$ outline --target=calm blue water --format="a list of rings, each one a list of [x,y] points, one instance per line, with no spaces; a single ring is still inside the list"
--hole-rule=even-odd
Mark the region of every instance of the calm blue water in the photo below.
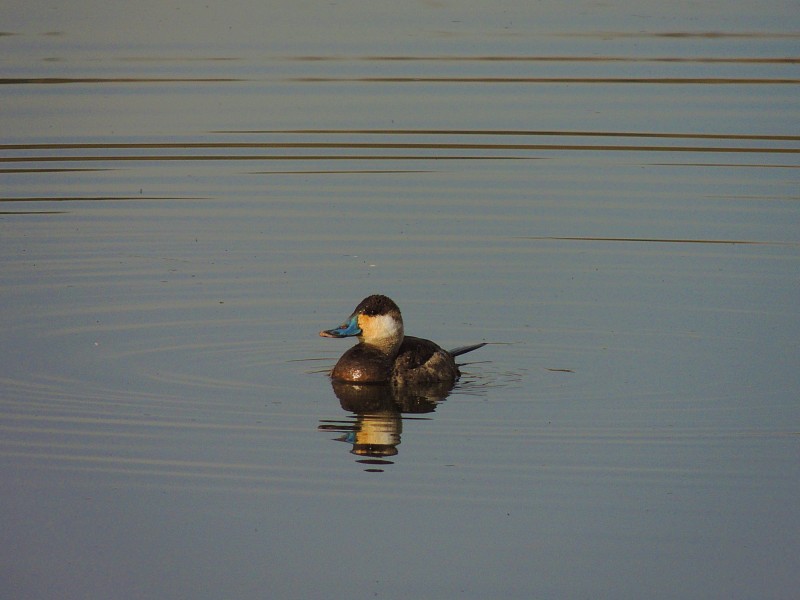
[[[62,5],[36,1],[10,7],[1,38],[0,253],[0,519],[0,588],[4,597],[383,598],[790,598],[800,583],[800,462],[800,205],[798,201],[798,16],[793,2],[719,7],[526,3],[376,7],[345,3]],[[344,397],[325,374],[351,342],[318,338],[317,331],[338,325],[370,292],[390,295],[403,310],[407,331],[451,347],[485,341],[490,345],[464,356],[463,378],[445,399]],[[383,456],[359,453],[363,443],[382,444]]]

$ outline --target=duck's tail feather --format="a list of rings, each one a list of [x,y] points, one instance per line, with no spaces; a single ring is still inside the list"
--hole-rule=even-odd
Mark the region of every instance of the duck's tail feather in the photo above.
[[[473,351],[488,344],[484,342],[484,343],[462,346],[456,348],[448,351],[454,357]]]

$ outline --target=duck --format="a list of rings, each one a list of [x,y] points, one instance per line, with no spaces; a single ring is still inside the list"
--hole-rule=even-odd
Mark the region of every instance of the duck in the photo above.
[[[319,336],[330,338],[341,338],[357,336],[359,343],[348,350],[342,355],[330,373],[331,378],[336,381],[359,384],[428,385],[438,383],[454,384],[461,374],[455,361],[455,357],[485,346],[486,342],[445,350],[431,340],[405,335],[402,315],[396,303],[386,295],[374,294],[363,299],[342,325],[333,329],[320,331]]]

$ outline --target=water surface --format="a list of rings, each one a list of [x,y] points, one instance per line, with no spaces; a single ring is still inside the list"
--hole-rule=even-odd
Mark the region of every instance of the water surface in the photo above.
[[[0,428],[1,586],[10,598],[65,597],[329,598],[644,597],[789,598],[798,586],[800,368],[800,247],[797,12],[792,3],[731,3],[722,16],[714,7],[537,3],[470,4],[424,3],[386,9],[353,3],[110,5],[33,3],[12,7],[1,37],[0,276]],[[401,306],[408,331],[451,347],[484,341],[490,345],[464,357],[463,377],[454,390],[429,397],[343,396],[324,375],[350,342],[318,338],[317,331],[338,325],[365,295],[387,293]]]

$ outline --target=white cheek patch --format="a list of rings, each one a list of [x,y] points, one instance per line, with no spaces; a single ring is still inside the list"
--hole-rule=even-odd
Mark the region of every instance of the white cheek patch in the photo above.
[[[369,336],[378,339],[388,338],[391,339],[397,338],[402,332],[402,327],[395,318],[387,315],[380,315],[369,318]]]

